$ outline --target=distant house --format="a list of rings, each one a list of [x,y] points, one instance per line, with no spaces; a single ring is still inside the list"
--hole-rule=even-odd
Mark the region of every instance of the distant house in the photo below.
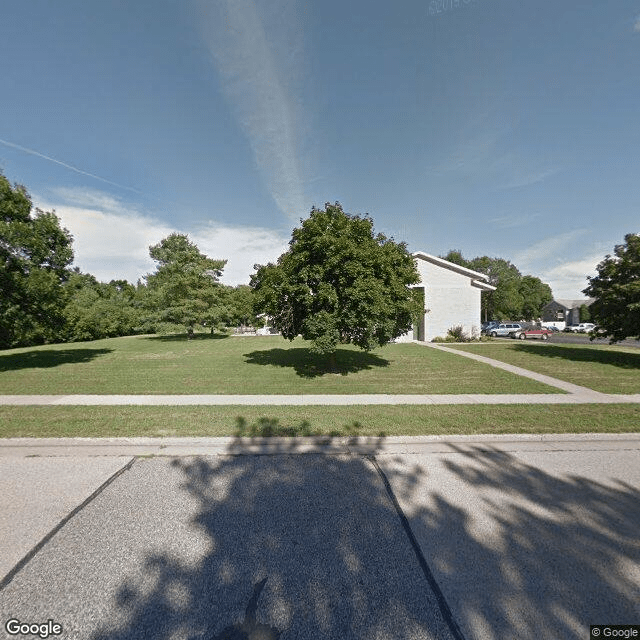
[[[445,337],[448,330],[455,326],[461,326],[468,335],[480,335],[481,321],[481,291],[494,291],[496,288],[487,283],[487,276],[437,257],[421,252],[412,253],[420,276],[420,283],[416,286],[423,294],[425,312],[411,332],[399,337],[396,342],[407,342],[413,340],[430,341],[439,336]]]
[[[560,329],[564,329],[568,325],[580,323],[580,309],[583,305],[590,306],[595,299],[576,299],[572,300],[566,299],[555,299],[543,308],[542,315],[542,323],[548,325],[552,324],[556,326]]]

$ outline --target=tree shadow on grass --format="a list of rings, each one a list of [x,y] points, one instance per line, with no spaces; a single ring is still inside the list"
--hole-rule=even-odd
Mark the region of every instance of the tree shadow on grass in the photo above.
[[[640,353],[633,353],[604,350],[578,346],[574,347],[557,346],[547,344],[542,347],[533,345],[519,343],[513,346],[515,350],[543,357],[574,361],[575,362],[587,362],[611,365],[627,369],[640,369]]]
[[[245,362],[252,364],[267,365],[293,368],[298,376],[305,378],[314,378],[329,374],[346,375],[360,371],[389,366],[389,360],[369,352],[344,349],[337,349],[335,353],[335,366],[331,363],[329,357],[315,354],[308,348],[295,348],[287,349],[276,348],[272,349],[259,350],[244,354]]]
[[[194,333],[190,339],[186,332],[184,333],[149,336],[145,338],[146,340],[163,342],[182,342],[206,340],[217,340],[229,338],[230,334],[218,333],[211,334],[209,333]]]
[[[283,437],[312,436],[328,437],[341,436],[357,437],[364,425],[357,421],[353,421],[331,431],[327,435],[318,429],[313,429],[309,421],[303,419],[299,424],[285,425],[281,424],[278,418],[274,418],[263,416],[250,423],[245,417],[237,416],[234,432],[236,438],[270,437],[279,436]],[[382,432],[379,437],[385,437]]]
[[[32,368],[50,368],[66,364],[72,364],[87,363],[101,356],[111,353],[113,349],[99,348],[101,349],[80,348],[82,349],[41,349],[18,353],[13,353],[4,355],[0,354],[0,372],[11,371]]]

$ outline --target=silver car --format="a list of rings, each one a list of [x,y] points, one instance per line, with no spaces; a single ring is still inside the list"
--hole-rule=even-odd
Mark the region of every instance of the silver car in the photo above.
[[[497,326],[490,329],[489,335],[492,337],[505,336],[515,337],[516,333],[517,333],[523,329],[522,325],[515,323],[501,323]]]

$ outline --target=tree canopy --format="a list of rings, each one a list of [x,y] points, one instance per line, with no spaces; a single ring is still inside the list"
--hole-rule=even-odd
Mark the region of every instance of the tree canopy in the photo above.
[[[157,321],[183,326],[191,333],[195,324],[206,324],[212,328],[224,324],[228,311],[224,303],[225,289],[218,281],[227,260],[210,259],[200,252],[198,248],[186,235],[174,233],[165,238],[158,244],[150,247],[150,255],[158,264],[156,271],[146,276],[148,291],[147,304],[152,310],[152,315]]]
[[[500,258],[491,258],[487,256],[476,257],[470,260],[465,259],[459,250],[450,250],[443,258],[454,263],[487,275],[489,284],[496,287],[495,291],[482,292],[481,311],[483,318],[496,320],[519,319],[531,320],[541,316],[543,307],[553,300],[551,288],[536,277],[529,275],[523,276],[517,267],[507,260]]]
[[[299,335],[311,341],[313,352],[332,355],[339,344],[351,343],[367,351],[387,343],[410,329],[418,308],[417,298],[409,286],[420,282],[414,259],[407,251],[405,243],[397,243],[380,233],[375,234],[371,217],[346,214],[339,203],[326,203],[323,210],[314,207],[306,220],[301,220],[301,226],[293,231],[288,250],[279,257],[276,264],[256,265],[257,271],[252,277],[251,284],[255,292],[257,309],[267,314],[272,324],[285,338],[292,340]]]
[[[595,299],[589,308],[592,318],[609,337],[612,343],[621,341],[628,337],[640,338],[640,234],[626,234],[624,244],[616,245],[614,249],[614,255],[607,255],[597,266],[597,275],[588,278],[589,284],[582,292]]]
[[[32,202],[25,188],[19,185],[12,186],[4,175],[0,174],[0,290],[2,294],[0,302],[0,347],[6,347],[54,341],[64,324],[64,299],[62,285],[69,275],[68,267],[73,260],[72,239],[70,232],[60,226],[60,222],[54,212],[45,212],[37,208],[32,213]]]

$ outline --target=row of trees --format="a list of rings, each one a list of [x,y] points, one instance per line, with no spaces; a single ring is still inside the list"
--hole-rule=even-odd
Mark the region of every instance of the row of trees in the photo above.
[[[249,286],[228,287],[218,282],[226,261],[207,258],[185,235],[172,234],[150,249],[150,255],[157,263],[157,270],[135,285],[123,280],[113,280],[107,284],[100,282],[92,275],[70,268],[73,261],[72,237],[53,212],[32,211],[32,202],[25,188],[19,185],[12,186],[0,173],[0,348],[55,342],[86,340],[183,328],[192,333],[196,325],[205,325],[213,330],[227,326],[260,323],[253,311],[253,295]]]
[[[529,275],[522,275],[518,268],[509,261],[499,258],[491,258],[487,256],[476,257],[470,260],[465,259],[459,250],[451,250],[442,258],[488,276],[488,283],[496,287],[495,291],[483,292],[481,302],[482,316],[484,320],[533,320],[541,317],[543,307],[553,300],[552,291],[549,285],[542,282],[539,278]]]
[[[405,244],[374,233],[372,218],[346,214],[339,203],[325,205],[324,211],[314,207],[309,217],[293,233],[289,248],[275,263],[257,267],[250,286],[228,287],[218,282],[227,261],[208,258],[183,234],[172,234],[149,250],[158,267],[135,286],[122,279],[104,283],[69,266],[73,262],[72,237],[52,212],[32,211],[32,202],[24,186],[13,186],[0,173],[0,348],[58,341],[72,341],[185,328],[190,335],[196,326],[206,326],[213,330],[244,324],[259,324],[259,314],[268,314],[274,327],[288,340],[300,335],[312,342],[314,352],[332,355],[339,344],[352,343],[366,350],[381,346],[409,330],[424,305],[410,286],[419,282],[416,265]],[[640,334],[640,236],[631,233],[615,252],[615,257],[607,256],[585,292],[597,299],[590,309],[595,319],[614,341]],[[486,319],[534,319],[552,298],[550,287],[535,277],[523,274],[507,260],[482,256],[467,261],[459,251],[451,251],[443,258],[486,275],[496,290],[482,294],[482,311]]]

